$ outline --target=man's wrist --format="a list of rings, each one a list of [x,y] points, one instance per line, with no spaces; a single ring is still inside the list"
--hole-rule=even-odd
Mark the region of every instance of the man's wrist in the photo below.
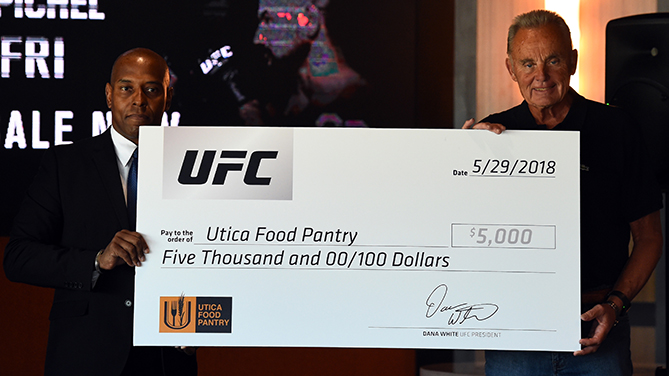
[[[95,267],[95,271],[101,274],[103,273],[103,271],[100,266],[100,262],[99,261],[100,257],[104,251],[105,250],[100,250],[97,254],[95,258],[94,267]]]
[[[614,311],[615,316],[615,320],[613,324],[614,327],[618,324],[620,315],[620,307],[614,302],[610,300],[605,301],[607,302],[601,303],[601,304],[605,306],[610,306]]]
[[[621,303],[619,312],[618,317],[626,316],[627,311],[631,308],[631,303],[628,297],[622,292],[617,290],[613,290],[607,294],[607,302],[613,300],[612,298],[614,297],[619,299]]]
[[[619,316],[621,311],[620,307],[614,302],[610,300],[609,300],[602,304],[606,304],[608,305],[614,310],[616,317],[617,320]]]

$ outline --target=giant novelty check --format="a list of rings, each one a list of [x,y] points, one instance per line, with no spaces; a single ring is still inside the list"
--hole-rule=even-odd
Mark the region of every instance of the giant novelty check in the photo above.
[[[349,347],[555,350],[570,351],[579,349],[580,328],[579,151],[579,133],[511,131],[498,135],[486,131],[456,130],[379,129],[143,127],[140,136],[138,210],[138,231],[144,235],[152,252],[136,271],[134,341],[136,345]]]

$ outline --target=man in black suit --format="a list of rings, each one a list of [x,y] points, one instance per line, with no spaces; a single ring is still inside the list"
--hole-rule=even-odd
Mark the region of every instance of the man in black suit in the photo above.
[[[4,256],[4,269],[9,280],[56,289],[50,315],[50,325],[45,374],[68,375],[197,375],[196,359],[189,348],[132,347],[134,291],[134,267],[140,267],[149,251],[143,236],[134,231],[134,213],[126,208],[126,197],[135,195],[126,183],[137,146],[139,126],[160,124],[164,111],[170,107],[173,89],[169,87],[169,73],[166,61],[152,50],[138,48],[123,53],[114,64],[110,80],[105,89],[107,104],[112,113],[112,127],[99,136],[48,150],[14,224]]]

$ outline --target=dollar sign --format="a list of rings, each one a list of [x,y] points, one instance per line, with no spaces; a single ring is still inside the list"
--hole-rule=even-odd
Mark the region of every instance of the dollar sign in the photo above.
[[[470,237],[474,237],[476,232],[475,229],[476,231],[475,227],[473,227],[470,232]]]

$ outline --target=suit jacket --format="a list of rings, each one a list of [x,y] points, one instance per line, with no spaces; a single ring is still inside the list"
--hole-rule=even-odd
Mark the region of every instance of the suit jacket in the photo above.
[[[124,264],[101,274],[93,288],[92,281],[96,253],[104,249],[118,231],[129,228],[129,221],[111,134],[108,130],[101,135],[68,145],[53,147],[46,152],[42,164],[15,220],[10,240],[5,250],[4,265],[6,275],[11,280],[55,289],[54,299],[49,318],[50,326],[45,369],[45,374],[72,375],[120,375],[132,346],[132,336],[134,293],[134,269]]]

